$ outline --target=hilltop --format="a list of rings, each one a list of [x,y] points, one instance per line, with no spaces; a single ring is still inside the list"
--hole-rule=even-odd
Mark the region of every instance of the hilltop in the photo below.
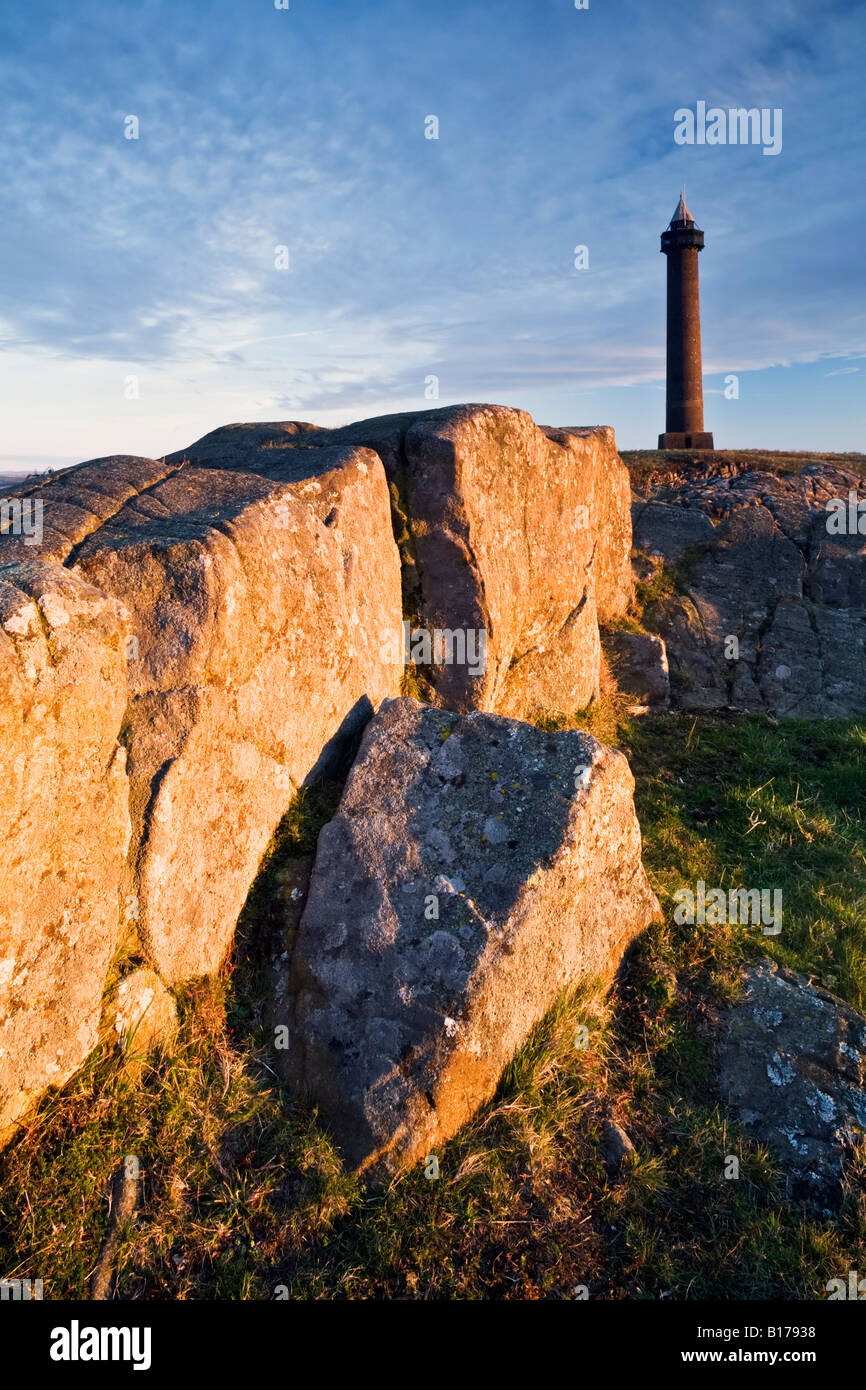
[[[44,506],[39,543],[0,536],[4,766],[0,1027],[7,1058],[0,1167],[0,1262],[7,1274],[46,1279],[46,1297],[87,1297],[92,1273],[118,1298],[445,1297],[822,1297],[826,1282],[855,1265],[866,1233],[861,1104],[866,1048],[864,622],[862,537],[826,544],[826,501],[860,474],[860,456],[769,455],[620,459],[610,428],[541,429],[523,412],[479,404],[382,418],[327,432],[300,422],[226,426],[162,461],[116,455],[16,489]],[[726,910],[688,921],[678,906],[706,889]],[[442,638],[404,665],[403,627]],[[484,634],[485,663],[469,663],[458,635]],[[762,892],[782,895],[778,917],[762,916]],[[757,1018],[780,1013],[770,1043]]]

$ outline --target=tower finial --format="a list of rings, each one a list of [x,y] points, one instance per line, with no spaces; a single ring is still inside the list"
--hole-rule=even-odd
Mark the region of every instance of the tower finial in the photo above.
[[[674,214],[669,225],[672,227],[678,225],[694,225],[694,218],[688,209],[685,200],[685,185],[683,185],[681,196]]]

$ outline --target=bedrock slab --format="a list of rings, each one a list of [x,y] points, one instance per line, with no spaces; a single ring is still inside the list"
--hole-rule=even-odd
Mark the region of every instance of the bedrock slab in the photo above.
[[[126,701],[124,641],[129,619],[116,602],[57,564],[31,560],[0,565],[0,760],[4,771],[0,802],[0,1140],[9,1137],[15,1123],[47,1086],[63,1084],[83,1061],[97,1040],[104,976],[118,940],[120,876],[129,838],[126,752],[117,742]]]
[[[492,1095],[505,1065],[560,994],[589,978],[611,979],[629,943],[656,915],[659,907],[642,867],[640,831],[633,808],[633,779],[625,756],[578,732],[547,733],[515,720],[475,711],[464,717],[404,698],[387,701],[366,731],[336,816],[321,831],[308,897],[294,948],[289,1076],[312,1092],[352,1167],[377,1178],[410,1165],[440,1146]]]
[[[695,711],[722,708],[810,718],[843,717],[866,709],[866,538],[850,520],[849,499],[864,495],[863,483],[856,473],[817,462],[790,476],[755,471],[731,478],[690,479],[679,488],[674,501],[635,504],[634,546],[678,565],[678,592],[648,604],[643,620],[665,640],[671,672],[671,701],[675,706]],[[836,531],[834,508],[841,508],[848,530]]]

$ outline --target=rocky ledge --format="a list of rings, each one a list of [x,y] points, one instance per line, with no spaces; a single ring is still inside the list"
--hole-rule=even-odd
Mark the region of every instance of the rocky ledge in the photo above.
[[[665,640],[670,669],[671,701],[675,707],[698,711],[725,708],[811,718],[842,716],[866,709],[866,510],[856,510],[864,491],[861,474],[833,464],[812,461],[797,474],[751,471],[728,477],[689,477],[651,497],[637,496],[633,503],[634,546],[647,578],[646,561],[667,564],[676,574],[676,592],[648,603],[643,623]]]

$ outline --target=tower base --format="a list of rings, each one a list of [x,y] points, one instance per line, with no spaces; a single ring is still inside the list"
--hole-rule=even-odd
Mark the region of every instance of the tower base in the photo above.
[[[680,450],[684,449],[705,450],[714,450],[713,436],[711,432],[697,432],[693,433],[667,432],[658,436],[658,449],[663,450]]]

